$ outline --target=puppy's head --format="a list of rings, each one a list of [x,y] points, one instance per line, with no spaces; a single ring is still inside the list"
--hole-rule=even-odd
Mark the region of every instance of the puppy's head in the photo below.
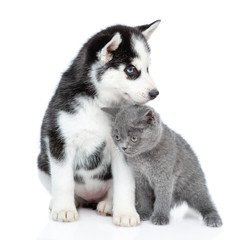
[[[99,96],[104,101],[121,102],[123,99],[133,104],[143,104],[155,98],[159,93],[154,83],[149,74],[148,70],[150,62],[150,49],[147,41],[158,26],[161,21],[157,21],[148,25],[136,27],[129,27],[118,25],[106,29],[94,36],[94,41],[90,45],[91,47],[88,51],[88,55],[92,49],[96,52],[96,57],[90,59],[92,62],[92,69],[90,73],[91,78],[95,85]]]

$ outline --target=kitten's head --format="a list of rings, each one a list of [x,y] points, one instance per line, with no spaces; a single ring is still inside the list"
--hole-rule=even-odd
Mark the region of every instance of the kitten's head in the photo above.
[[[154,109],[148,106],[139,106],[135,105],[131,106],[118,109],[119,108],[103,108],[102,110],[108,113],[112,116],[113,120],[112,131],[112,136],[115,143],[122,152],[127,155],[137,155],[141,153],[146,152],[150,150],[155,147],[158,142],[162,131],[161,122],[159,115],[154,110]]]

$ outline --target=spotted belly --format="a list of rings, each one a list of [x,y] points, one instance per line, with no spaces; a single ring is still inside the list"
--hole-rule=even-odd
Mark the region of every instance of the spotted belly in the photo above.
[[[94,151],[89,154],[83,151],[78,151],[77,155],[75,159],[74,171],[75,191],[75,195],[83,200],[85,200],[88,202],[98,202],[102,200],[106,195],[109,189],[112,185],[112,177],[111,168],[110,155],[106,147],[106,143],[103,142],[95,148]]]

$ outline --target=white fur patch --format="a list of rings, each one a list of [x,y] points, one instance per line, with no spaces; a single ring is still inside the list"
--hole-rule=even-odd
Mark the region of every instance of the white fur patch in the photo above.
[[[59,116],[58,121],[62,134],[62,136],[66,139],[66,143],[67,147],[72,146],[76,148],[81,148],[88,155],[94,152],[96,147],[97,147],[104,141],[110,138],[110,123],[108,117],[102,111],[98,105],[94,100],[90,99],[80,98],[82,99],[78,99],[78,104],[79,102],[77,113],[71,114],[64,112],[60,112]]]
[[[51,194],[51,179],[49,175],[40,170],[38,170],[38,172],[39,178],[46,190]]]
[[[78,214],[75,206],[74,197],[74,189],[73,168],[73,164],[74,152],[70,149],[66,149],[65,156],[66,154],[66,161],[62,162],[62,164],[58,164],[56,159],[50,158],[51,173],[52,179],[51,177],[52,197],[52,219],[57,221],[66,222],[74,221],[78,219]]]
[[[147,70],[147,68],[150,64],[150,57],[148,49],[146,47],[145,43],[141,40],[137,38],[133,35],[132,37],[132,41],[133,43],[134,49],[137,53],[138,54],[138,58],[135,58],[133,61],[133,65],[138,69],[145,70],[143,69]]]
[[[113,215],[113,221],[115,225],[124,226],[135,226],[140,223],[140,219],[138,214],[135,208],[135,182],[133,173],[131,169],[127,164],[124,159],[123,154],[117,149],[116,145],[113,149],[113,154],[112,167],[114,179],[114,195],[113,200],[114,198]]]

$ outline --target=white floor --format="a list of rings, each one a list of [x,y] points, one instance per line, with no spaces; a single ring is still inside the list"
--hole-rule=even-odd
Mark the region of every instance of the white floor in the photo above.
[[[139,226],[131,228],[125,228],[114,226],[111,217],[104,217],[98,214],[95,210],[87,209],[79,209],[79,218],[77,222],[71,223],[59,223],[51,220],[48,208],[50,197],[43,188],[35,176],[35,170],[32,174],[28,174],[29,181],[23,178],[16,181],[15,189],[10,189],[6,186],[10,195],[2,195],[0,199],[1,202],[0,207],[0,236],[4,236],[3,240],[14,240],[18,239],[29,240],[90,240],[148,240],[162,239],[169,240],[225,240],[229,239],[242,240],[246,240],[245,227],[245,217],[246,211],[244,195],[236,195],[233,189],[226,195],[223,189],[216,192],[212,191],[212,195],[217,205],[224,224],[221,228],[209,228],[204,225],[202,219],[199,215],[192,211],[185,205],[171,211],[171,220],[168,226],[157,226],[153,225],[149,222],[142,222]],[[230,189],[230,180],[228,181],[223,177],[226,186]]]
[[[129,228],[123,228],[112,225],[112,218],[100,216],[96,211],[88,209],[83,209],[79,210],[80,217],[78,222],[72,223],[59,223],[48,220],[48,215],[46,224],[43,228],[37,238],[39,240],[65,240],[70,239],[74,240],[87,239],[104,239],[109,240],[114,239],[121,240],[150,240],[154,239],[183,240],[199,240],[222,239],[245,239],[237,229],[232,226],[229,226],[227,219],[224,219],[225,223],[223,227],[218,229],[206,227],[203,223],[201,217],[191,210],[185,205],[184,205],[172,211],[170,224],[166,226],[157,226],[153,225],[149,222],[142,222],[139,227]]]

